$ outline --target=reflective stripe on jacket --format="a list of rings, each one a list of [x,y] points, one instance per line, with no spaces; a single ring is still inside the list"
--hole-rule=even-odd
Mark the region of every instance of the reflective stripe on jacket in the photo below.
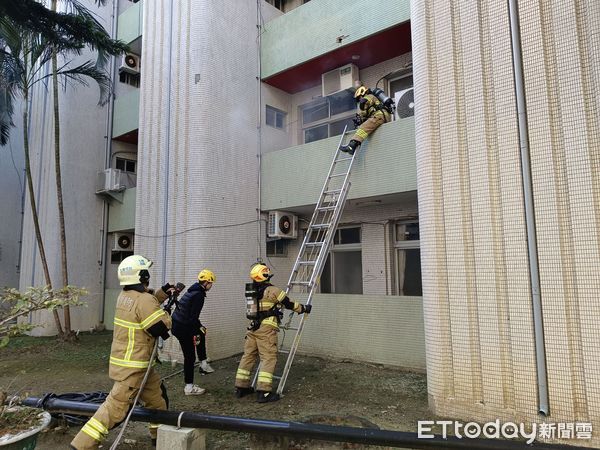
[[[109,377],[116,381],[122,381],[136,372],[145,371],[149,365],[156,338],[149,334],[148,329],[161,320],[169,330],[171,326],[171,317],[161,309],[160,305],[168,297],[160,288],[155,295],[148,293],[143,293],[133,290],[122,291],[118,298],[115,311],[113,339],[111,349],[109,371]]]
[[[268,286],[264,291],[262,297],[259,302],[259,311],[269,311],[273,306],[278,305],[279,307],[283,306],[289,309],[293,309],[294,312],[299,313],[302,311],[302,304],[293,301],[293,307],[291,308],[282,303],[287,296],[283,290],[275,286]],[[272,316],[262,320],[261,325],[268,325],[273,327],[279,329],[278,321],[276,316]]]

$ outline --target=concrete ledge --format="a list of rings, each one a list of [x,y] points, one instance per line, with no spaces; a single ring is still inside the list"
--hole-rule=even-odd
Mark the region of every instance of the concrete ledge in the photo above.
[[[165,425],[161,425],[158,429],[156,450],[206,450],[206,430],[189,428],[178,428],[174,426]]]

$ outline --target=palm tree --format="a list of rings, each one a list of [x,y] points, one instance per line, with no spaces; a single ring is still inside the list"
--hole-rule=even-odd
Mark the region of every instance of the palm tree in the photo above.
[[[53,74],[41,76],[41,69],[51,61],[54,53],[68,55],[77,50],[71,42],[63,45],[58,42],[49,40],[39,33],[33,33],[4,19],[0,24],[0,145],[5,145],[8,141],[10,129],[13,125],[12,117],[17,96],[23,99],[23,125],[26,174],[35,233],[47,285],[52,289],[52,285],[40,229],[31,173],[28,130],[29,101],[32,88]],[[110,90],[110,78],[91,61],[86,62],[71,68],[69,61],[56,69],[56,76],[64,78],[68,82],[72,82],[88,86],[88,79],[92,79],[100,86],[101,102]],[[56,309],[53,313],[58,333],[64,335]]]
[[[60,118],[58,88],[58,53],[55,45],[52,52],[53,103],[54,121],[54,139],[55,173],[58,209],[61,255],[62,282],[64,287],[69,286],[68,277],[67,248],[65,220],[63,201],[61,167],[60,142]],[[89,34],[86,38],[90,47],[98,49],[99,53],[97,64],[100,68],[106,61],[106,53],[115,55],[121,53],[123,49],[118,47],[114,48],[103,44],[110,38],[104,29],[87,9],[76,0],[66,0],[67,5],[72,9],[72,13],[84,18],[89,23],[94,26],[89,30]],[[64,308],[64,326],[67,337],[71,337],[72,333],[71,327],[70,308],[67,304]],[[51,0],[51,11],[56,12],[58,0]],[[107,0],[96,0],[98,5],[104,5]],[[101,94],[100,104],[105,103],[106,97]]]

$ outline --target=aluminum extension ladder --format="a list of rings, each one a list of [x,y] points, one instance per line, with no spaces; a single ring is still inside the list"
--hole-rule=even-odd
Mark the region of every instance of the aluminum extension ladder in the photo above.
[[[346,125],[339,142],[305,236],[294,265],[285,291],[286,295],[295,293],[307,294],[306,304],[311,304],[312,296],[320,281],[320,276],[328,256],[335,233],[344,208],[349,189],[351,184],[349,180],[356,153],[351,156],[339,150],[346,132]],[[284,331],[284,337],[280,340],[279,353],[288,354],[285,366],[281,375],[272,377],[279,380],[277,393],[282,394],[295,355],[298,348],[305,321],[309,315],[302,314],[296,329],[290,326],[294,313],[291,311],[287,323],[281,327]],[[288,329],[296,332],[289,351],[283,349],[285,341],[285,333]],[[258,366],[251,386],[255,387],[260,367]]]

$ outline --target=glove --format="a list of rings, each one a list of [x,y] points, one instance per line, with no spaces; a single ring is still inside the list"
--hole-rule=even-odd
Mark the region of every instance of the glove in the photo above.
[[[193,342],[194,346],[198,346],[200,344],[201,340],[201,335],[197,335],[193,337]]]
[[[174,286],[169,283],[164,284],[161,288],[163,291],[164,292],[168,294],[170,289],[174,289]]]
[[[203,335],[206,335],[207,333],[207,328],[203,326],[202,327],[201,325],[200,330]]]
[[[309,314],[311,312],[312,306],[313,305],[307,304],[303,306],[302,314],[303,313]]]

